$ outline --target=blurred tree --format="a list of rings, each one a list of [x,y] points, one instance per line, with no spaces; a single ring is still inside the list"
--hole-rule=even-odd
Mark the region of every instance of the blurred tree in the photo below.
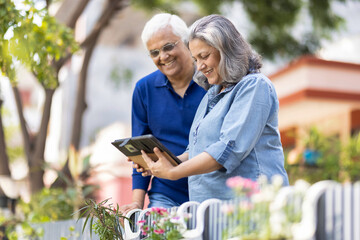
[[[9,78],[13,85],[13,90],[17,106],[24,143],[24,148],[30,169],[31,186],[34,192],[40,190],[43,185],[43,173],[44,153],[53,94],[59,85],[58,72],[64,64],[78,48],[71,30],[75,28],[75,23],[88,4],[89,0],[76,1],[68,0],[63,0],[60,7],[66,14],[56,16],[64,25],[59,23],[55,18],[49,15],[48,10],[52,0],[22,0],[27,7],[26,10],[18,10],[12,0],[0,0],[0,64],[1,72]],[[307,53],[313,53],[320,45],[320,40],[329,36],[330,31],[339,29],[343,20],[332,11],[331,4],[336,1],[345,3],[347,0],[309,0],[305,1],[291,0],[281,0],[277,1],[265,0],[188,0],[198,5],[202,15],[220,12],[221,5],[237,1],[242,3],[244,9],[254,26],[249,38],[254,47],[265,57],[270,59],[277,55],[284,56],[296,56]],[[86,109],[86,87],[87,71],[92,54],[100,35],[115,14],[129,4],[130,0],[106,0],[101,15],[83,42],[79,44],[84,53],[83,65],[79,76],[77,96],[72,129],[71,143],[78,151],[81,135],[83,113]],[[23,114],[20,94],[16,84],[14,61],[19,61],[27,67],[39,81],[45,92],[45,99],[40,127],[37,133],[30,132]],[[177,4],[184,1],[176,0],[131,0],[133,4],[149,10],[162,10],[175,12]],[[308,13],[312,26],[309,31],[303,34],[298,39],[293,37],[294,28],[302,11]],[[41,9],[35,8],[34,2],[45,2],[45,8]],[[6,157],[3,153],[0,157],[0,166],[5,166]],[[4,153],[5,142],[0,141],[0,151]],[[66,162],[64,169],[64,173],[70,173]],[[14,36],[5,38],[5,34],[12,32]],[[41,19],[41,23],[35,24],[34,19]]]
[[[50,16],[46,8],[40,9],[36,8],[34,3],[30,1],[23,1],[24,9],[18,9],[12,0],[2,0],[0,3],[0,35],[1,33],[0,45],[1,55],[0,60],[1,72],[8,77],[11,83],[17,107],[23,139],[25,154],[28,162],[29,168],[31,191],[36,192],[44,187],[43,176],[44,152],[50,115],[53,93],[59,84],[58,77],[58,73],[61,67],[65,62],[67,54],[76,51],[78,47],[74,39],[72,31],[67,27],[58,23],[55,18]],[[37,133],[30,132],[24,116],[22,102],[17,84],[14,62],[19,62],[25,66],[36,78],[44,89],[45,95],[45,99],[40,127]],[[2,157],[1,162],[8,160]],[[2,143],[0,148],[4,148]],[[2,134],[0,138],[4,139]]]
[[[102,32],[106,27],[117,12],[128,6],[128,0],[105,0],[106,3],[99,18],[93,28],[87,36],[85,40],[80,44],[81,47],[84,52],[84,58],[78,80],[77,92],[75,105],[75,109],[73,117],[73,121],[71,135],[71,141],[70,145],[74,147],[75,150],[79,150],[80,141],[81,137],[82,125],[82,121],[84,113],[87,107],[86,98],[86,92],[87,74],[90,61],[98,39]],[[67,177],[72,178],[69,167],[69,159],[67,159],[65,164],[62,170],[62,174]],[[64,182],[62,178],[58,177],[53,186],[56,187],[63,186]],[[68,8],[65,6],[70,6],[75,3],[72,1],[64,1],[63,5],[63,9]],[[69,25],[73,27],[75,26],[76,21],[72,21]],[[77,11],[77,14],[81,14],[83,12]],[[85,6],[81,9],[84,10]]]
[[[347,0],[275,0],[277,1],[269,0],[186,0],[189,2],[194,2],[199,8],[202,15],[206,15],[216,13],[221,13],[220,9],[225,4],[230,4],[234,2],[240,2],[253,26],[249,34],[248,40],[263,57],[271,60],[278,56],[285,58],[293,58],[305,54],[312,54],[319,49],[321,40],[330,38],[330,32],[339,30],[342,25],[343,27],[344,20],[333,12],[331,5],[335,2],[346,3]],[[132,0],[133,4],[149,10],[159,9],[171,12],[177,12],[176,4],[185,1],[175,0]],[[307,26],[300,31],[296,27],[303,18],[300,18],[300,14],[307,14],[311,26]]]
[[[10,173],[9,164],[9,160],[8,156],[6,152],[6,146],[4,130],[2,118],[2,114],[0,114],[0,175],[9,177],[11,176]],[[0,112],[2,111],[2,107],[3,101],[0,95]],[[1,194],[1,189],[0,192]]]
[[[57,15],[58,21],[47,13],[52,0],[22,0],[25,7],[21,10],[17,9],[13,1],[9,0],[0,0],[0,26],[1,32],[0,49],[1,53],[0,60],[1,72],[11,80],[14,95],[17,106],[24,143],[24,150],[29,164],[31,188],[32,192],[36,192],[42,189],[44,185],[43,180],[44,154],[52,100],[53,94],[59,85],[58,74],[61,68],[77,49],[82,48],[85,56],[79,78],[71,141],[73,146],[78,150],[81,135],[82,117],[87,105],[85,101],[87,72],[90,60],[98,38],[115,13],[127,6],[128,0],[107,0],[101,15],[88,35],[82,43],[77,44],[74,39],[74,35],[71,28],[75,28],[76,22],[88,4],[89,0],[78,1],[64,0],[60,9],[65,9],[66,13]],[[22,100],[17,86],[14,61],[19,61],[29,69],[38,80],[45,92],[45,100],[43,109],[42,118],[38,132],[34,133],[29,131],[23,112]],[[67,176],[71,176],[67,160],[62,172]],[[1,154],[0,163],[8,161],[5,150]],[[35,7],[35,2],[44,2],[45,6],[42,10]],[[5,149],[5,140],[0,140],[0,150]],[[14,34],[6,39],[4,35],[10,32]],[[54,186],[63,185],[57,181]],[[34,23],[40,19],[41,23]]]

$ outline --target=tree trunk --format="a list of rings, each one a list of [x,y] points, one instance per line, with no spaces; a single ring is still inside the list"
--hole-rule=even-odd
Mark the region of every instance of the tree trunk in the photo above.
[[[106,7],[105,7],[101,16],[95,25],[91,32],[81,44],[81,46],[85,51],[85,55],[82,68],[80,74],[78,81],[76,103],[73,121],[71,140],[71,145],[73,145],[76,150],[79,150],[81,137],[82,124],[83,114],[87,108],[86,99],[86,93],[87,73],[92,54],[96,46],[97,41],[101,33],[114,15],[118,11],[124,8],[128,5],[128,0],[108,0]],[[62,174],[70,178],[71,176],[68,164],[68,158],[62,170]],[[59,176],[52,185],[52,187],[64,187],[64,182]]]
[[[33,155],[30,162],[30,170],[31,188],[31,192],[34,193],[41,190],[44,186],[43,178],[44,172],[44,163],[45,165],[44,154],[45,148],[50,115],[53,96],[55,89],[45,89],[45,102],[43,110],[42,118],[38,134],[36,138],[35,147]]]
[[[82,125],[82,121],[83,115],[87,107],[86,100],[86,91],[87,73],[90,60],[97,41],[101,33],[105,28],[111,19],[117,11],[127,6],[126,1],[122,1],[108,0],[108,3],[93,30],[81,45],[86,48],[86,50],[83,65],[80,73],[79,80],[74,118],[72,132],[71,143],[77,151],[79,150],[80,144]]]
[[[34,146],[34,136],[30,137],[29,131],[28,128],[23,112],[23,107],[21,98],[19,90],[17,86],[13,84],[13,87],[12,87],[16,105],[17,107],[18,115],[20,123],[21,131],[23,139],[23,142],[25,154],[27,159],[31,159],[31,152]]]
[[[10,173],[8,157],[6,150],[6,146],[5,139],[4,131],[2,119],[1,109],[2,109],[3,100],[0,97],[0,175],[10,176],[11,175]]]

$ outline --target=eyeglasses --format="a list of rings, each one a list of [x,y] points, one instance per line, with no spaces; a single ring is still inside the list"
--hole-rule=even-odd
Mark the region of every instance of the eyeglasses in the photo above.
[[[169,52],[173,50],[178,43],[180,41],[178,41],[174,43],[168,43],[163,46],[159,49],[154,49],[149,51],[150,56],[153,58],[155,58],[159,56],[160,52],[161,51],[165,52]]]

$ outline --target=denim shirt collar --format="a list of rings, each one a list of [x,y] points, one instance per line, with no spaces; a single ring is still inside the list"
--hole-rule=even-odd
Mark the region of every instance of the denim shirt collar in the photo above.
[[[206,111],[205,115],[209,113],[213,108],[220,100],[226,94],[232,90],[235,86],[236,85],[232,85],[228,87],[226,87],[222,92],[218,92],[221,90],[222,86],[220,85],[213,85],[208,91],[208,102]]]
[[[218,92],[221,90],[222,86],[220,85],[212,85],[212,87],[208,90],[209,94],[208,93],[209,97],[209,98],[213,98],[218,95],[223,95],[230,91],[234,88],[235,85],[232,85],[226,88],[221,92]]]

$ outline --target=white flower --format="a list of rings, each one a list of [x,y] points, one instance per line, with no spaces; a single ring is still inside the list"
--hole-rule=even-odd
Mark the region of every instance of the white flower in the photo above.
[[[263,175],[259,176],[259,177],[257,181],[261,187],[267,184],[268,183],[268,179],[267,179],[266,175]]]
[[[278,188],[282,187],[283,183],[283,177],[280,175],[274,175],[271,180],[273,187],[274,185],[277,189]]]
[[[304,180],[300,179],[296,181],[294,185],[294,187],[296,192],[305,193],[310,186],[310,184]]]
[[[283,227],[286,222],[287,219],[285,213],[281,211],[278,211],[278,212],[271,214],[270,219],[270,225],[272,232],[272,233],[274,236],[278,236],[283,235],[285,231],[284,231]]]

